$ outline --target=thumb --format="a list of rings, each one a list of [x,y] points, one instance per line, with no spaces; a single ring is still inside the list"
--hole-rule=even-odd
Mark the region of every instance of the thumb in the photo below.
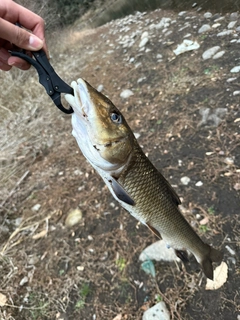
[[[39,50],[43,47],[43,41],[39,38],[33,34],[24,29],[17,26],[5,20],[1,19],[0,20],[0,38],[4,39],[14,44],[20,48],[32,51]]]

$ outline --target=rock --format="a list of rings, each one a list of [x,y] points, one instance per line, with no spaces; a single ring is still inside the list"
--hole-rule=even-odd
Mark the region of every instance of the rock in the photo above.
[[[120,93],[120,97],[124,99],[126,99],[135,94],[131,91],[132,90],[126,89],[124,90]]]
[[[229,19],[231,20],[229,21],[234,21],[238,19],[238,12],[235,12],[231,13]]]
[[[196,41],[194,42],[191,40],[186,39],[184,40],[183,40],[182,44],[178,45],[178,47],[174,50],[172,51],[176,54],[174,55],[179,55],[185,52],[195,50],[199,48],[200,46]]]
[[[203,60],[206,60],[212,58],[217,52],[220,48],[220,46],[215,46],[205,51],[202,55]]]
[[[209,31],[211,28],[212,27],[208,24],[203,24],[205,25],[202,25],[200,29],[198,31],[199,34]]]
[[[210,108],[201,108],[199,111],[199,112],[202,116],[202,120],[199,122],[198,127],[204,125],[206,125],[212,127],[217,127],[222,121],[222,119],[226,114],[228,110],[227,108],[216,108],[215,110],[211,111]]]
[[[234,67],[229,71],[232,73],[236,73],[240,72],[240,66],[236,66]]]
[[[67,217],[65,221],[65,225],[68,227],[71,227],[77,224],[81,221],[82,217],[82,211],[78,209],[74,209],[76,210],[73,210],[69,212]]]
[[[104,87],[101,83],[97,88],[98,93],[99,92],[102,92]]]
[[[236,253],[234,250],[227,245],[225,247],[231,255],[235,255]]]
[[[149,41],[150,40],[146,37],[142,39],[139,44],[139,48],[141,48],[145,46]]]
[[[229,157],[227,157],[224,159],[224,163],[226,163],[228,165],[233,165],[234,163],[234,159]]]
[[[207,12],[205,13],[204,14],[204,18],[209,19],[212,17],[212,13],[208,12]]]
[[[238,21],[232,21],[228,24],[227,28],[229,29],[233,29],[235,26],[237,22]]]
[[[178,16],[184,16],[187,12],[186,11],[182,11],[178,13]]]
[[[195,186],[199,187],[203,185],[203,182],[202,181],[198,181],[195,185]]]
[[[22,278],[19,284],[21,286],[22,286],[28,282],[29,280],[27,276],[26,276]]]
[[[214,59],[218,59],[222,57],[225,53],[224,49],[223,51],[220,51],[215,54],[212,58]]]
[[[161,29],[166,28],[170,26],[171,19],[169,18],[167,18],[163,17],[159,23],[155,25],[156,30],[157,29]]]
[[[141,39],[146,38],[148,38],[149,33],[146,31],[142,33],[141,38]]]
[[[216,23],[212,25],[212,29],[213,27],[214,29],[219,27],[220,26],[222,25],[220,23]]]
[[[238,90],[233,92],[233,96],[240,95],[240,91]]]
[[[183,185],[188,185],[190,181],[190,178],[186,176],[185,176],[180,179],[180,180]]]
[[[161,301],[149,309],[145,311],[143,315],[142,320],[170,320],[170,314],[167,308],[165,303],[162,301]]]
[[[41,204],[35,204],[31,209],[31,210],[36,212],[39,211],[40,207],[41,209]]]
[[[142,261],[152,260],[159,261],[178,261],[179,259],[176,255],[174,250],[171,248],[167,248],[166,244],[163,239],[158,241],[145,248],[141,253],[139,257],[139,260]]]
[[[218,37],[223,36],[224,36],[232,34],[232,30],[225,30],[217,34]]]
[[[231,77],[233,78],[229,78],[225,81],[229,83],[234,81],[238,78],[236,77]]]

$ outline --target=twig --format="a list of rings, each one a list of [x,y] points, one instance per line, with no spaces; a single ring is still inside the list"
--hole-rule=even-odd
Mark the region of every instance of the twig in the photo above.
[[[27,176],[28,175],[30,171],[28,169],[18,181],[14,187],[10,192],[8,196],[7,196],[5,200],[4,199],[0,205],[2,208],[4,205],[7,201],[13,194],[16,189],[22,182]]]

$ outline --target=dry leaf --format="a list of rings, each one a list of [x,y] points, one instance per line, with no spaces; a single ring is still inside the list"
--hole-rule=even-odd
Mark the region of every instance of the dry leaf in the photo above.
[[[226,263],[224,262],[222,262],[214,271],[214,280],[207,279],[207,281],[205,289],[208,290],[216,290],[222,286],[227,280],[228,274],[228,267]]]
[[[122,319],[122,315],[120,314],[117,315],[117,316],[112,319],[115,320],[121,320]]]
[[[47,234],[47,230],[45,229],[40,232],[32,236],[32,239],[36,239],[35,240],[43,237]]]
[[[0,305],[1,307],[5,305],[7,301],[7,298],[4,294],[0,293]]]
[[[205,225],[209,222],[209,218],[207,217],[203,218],[200,222],[200,225]]]

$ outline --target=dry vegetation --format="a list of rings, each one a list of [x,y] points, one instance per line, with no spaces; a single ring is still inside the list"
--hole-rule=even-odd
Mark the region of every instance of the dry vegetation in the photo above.
[[[239,312],[239,292],[240,280],[239,255],[231,256],[225,249],[226,244],[239,253],[239,192],[233,188],[240,183],[239,172],[240,150],[239,133],[239,98],[226,94],[226,80],[229,76],[228,71],[238,53],[232,51],[232,56],[210,67],[210,72],[204,72],[209,66],[202,63],[196,54],[188,53],[175,60],[169,47],[160,47],[168,58],[162,63],[156,63],[156,54],[161,50],[152,43],[147,58],[138,51],[137,43],[126,55],[120,45],[110,54],[106,53],[119,35],[112,35],[113,25],[107,25],[97,29],[78,32],[77,23],[74,30],[63,31],[61,37],[57,31],[49,39],[52,62],[56,71],[68,83],[81,76],[90,82],[93,86],[104,85],[104,92],[123,112],[134,131],[140,134],[139,142],[156,166],[161,169],[183,199],[184,214],[204,239],[225,251],[225,258],[229,266],[229,279],[225,286],[216,291],[208,292],[204,290],[206,280],[193,258],[189,265],[159,263],[155,264],[157,275],[154,280],[140,269],[138,257],[142,249],[156,240],[147,230],[119,208],[109,194],[103,183],[81,155],[71,134],[70,117],[62,114],[56,109],[38,81],[35,69],[25,73],[15,70],[8,73],[0,73],[2,93],[0,99],[0,177],[1,183],[0,206],[0,292],[8,299],[0,311],[0,318],[4,320],[21,319],[113,319],[119,314],[119,319],[133,320],[140,319],[143,311],[163,298],[172,314],[172,319],[236,319]],[[196,127],[200,120],[199,109],[206,105],[213,107],[228,107],[228,114],[219,127]],[[79,207],[84,215],[79,225],[69,228],[65,227],[65,220],[69,211]],[[126,88],[132,89],[135,94],[126,102],[121,101],[119,93]],[[180,184],[180,176],[190,176],[193,184],[186,187]],[[131,56],[143,64],[137,68],[125,61]],[[152,12],[144,18],[159,20],[164,13]],[[209,220],[203,228],[196,218],[196,214]],[[203,190],[194,186],[198,180],[204,181]],[[211,46],[211,40],[202,39],[202,46]],[[227,157],[235,160],[231,165],[225,161]],[[32,209],[37,203],[41,205],[38,211]],[[233,85],[239,87],[239,79]],[[176,43],[180,42],[176,33]],[[144,77],[145,81],[137,82]],[[182,165],[177,164],[180,158]]]

